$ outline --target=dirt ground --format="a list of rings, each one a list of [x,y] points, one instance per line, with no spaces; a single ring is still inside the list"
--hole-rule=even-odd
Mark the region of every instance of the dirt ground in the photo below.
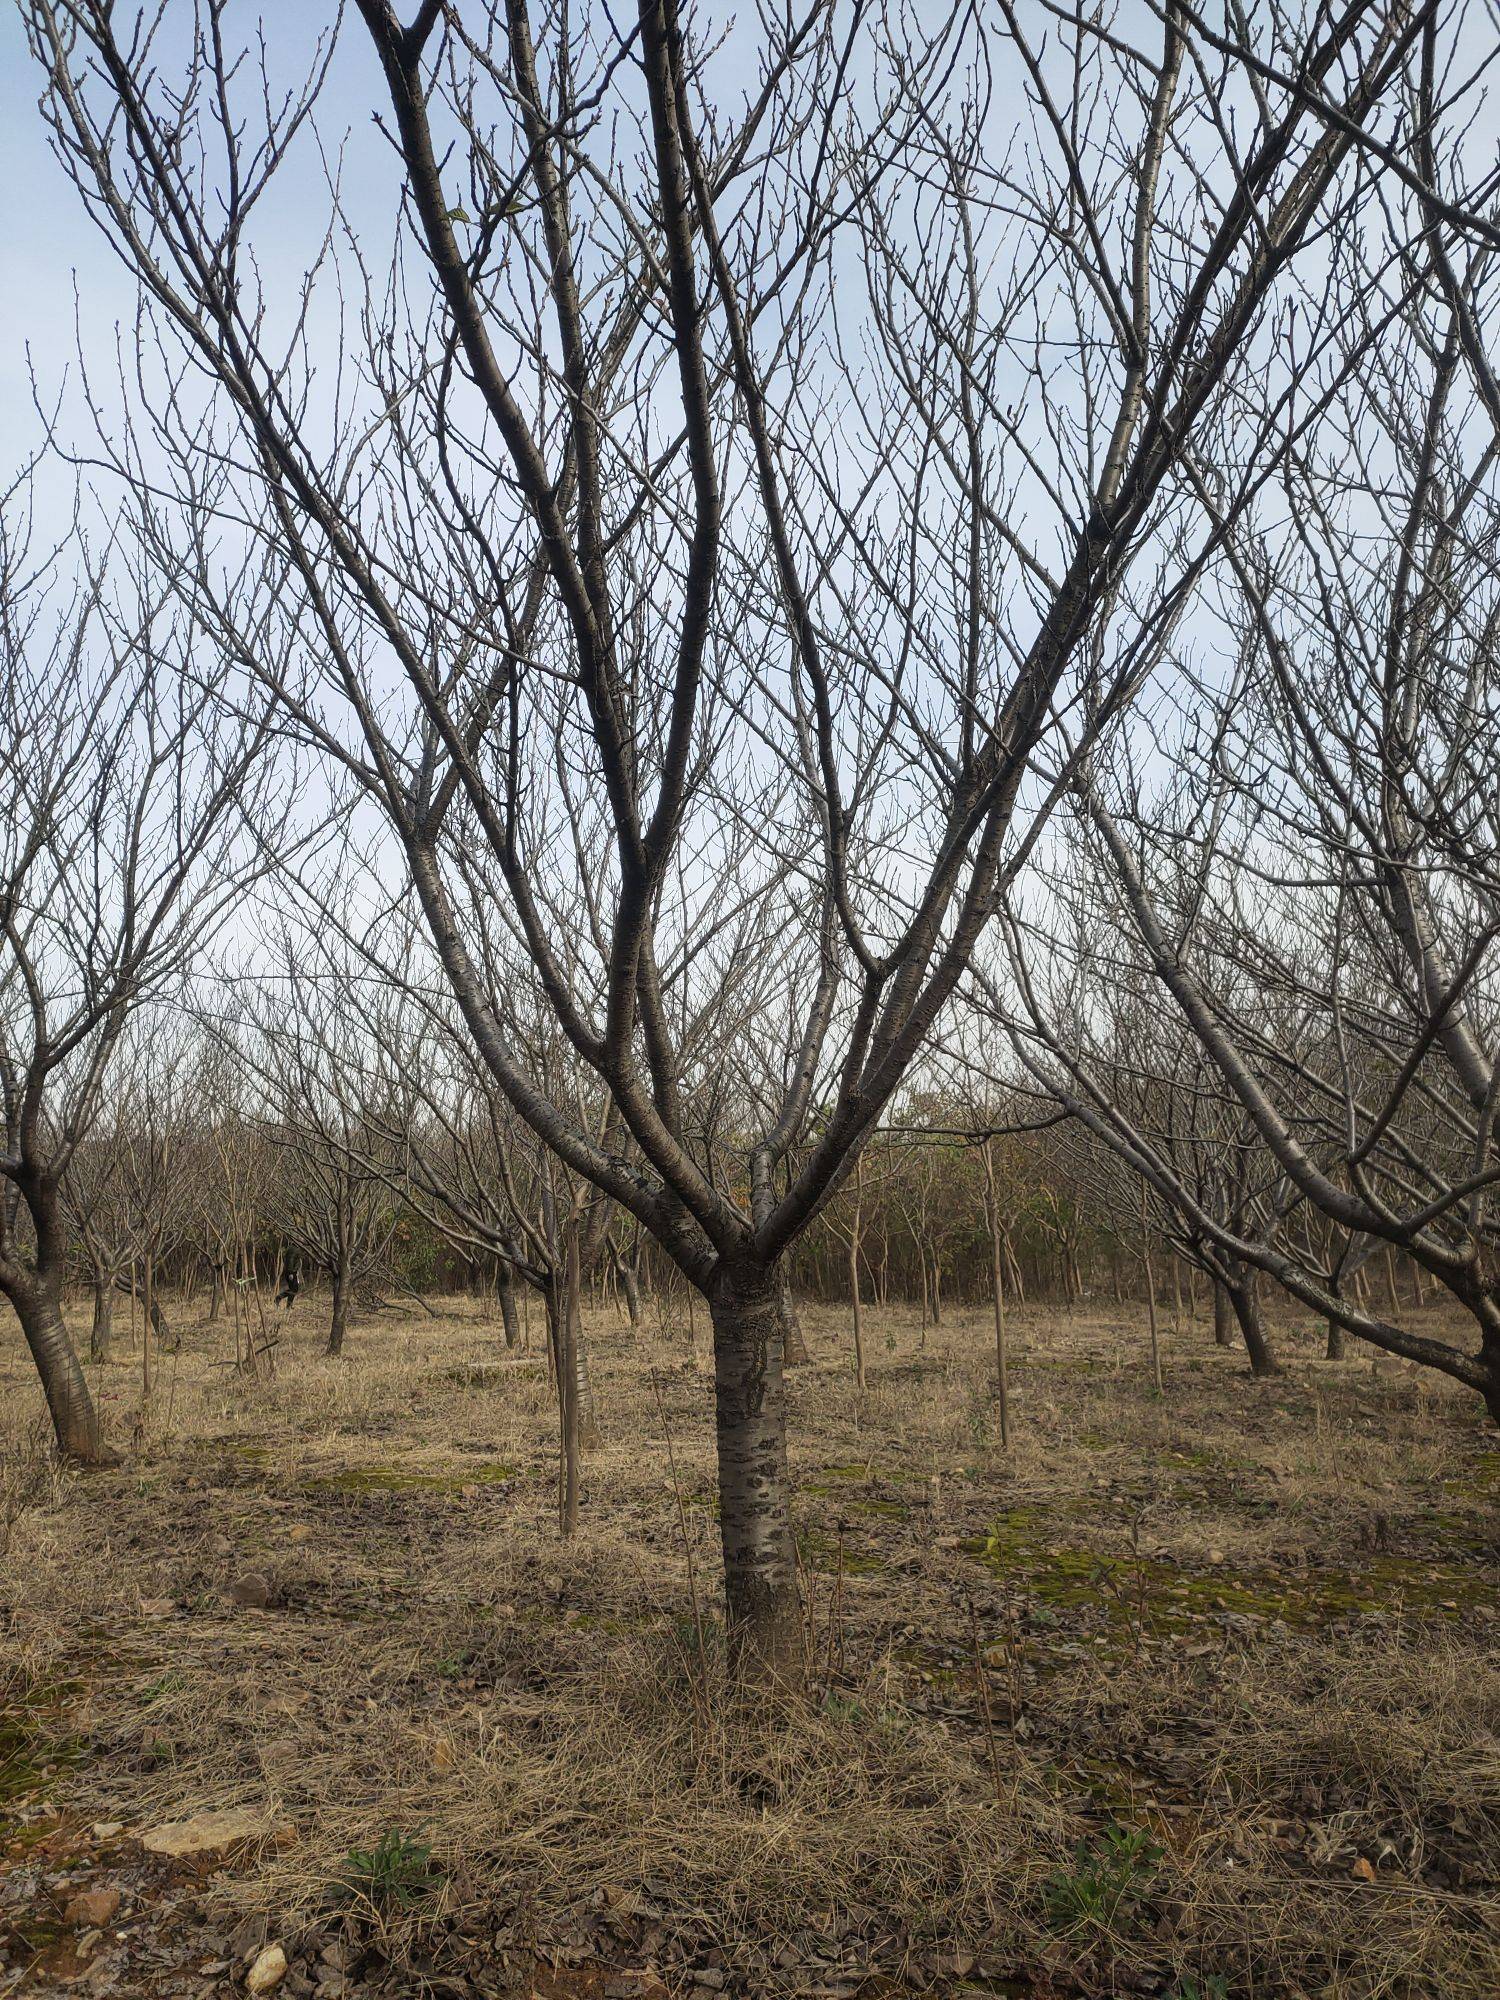
[[[1484,1996],[1500,1991],[1500,1451],[1477,1406],[1429,1375],[1365,1357],[1328,1365],[1309,1323],[1277,1327],[1286,1375],[1256,1384],[1202,1322],[1165,1333],[1165,1395],[1154,1394],[1135,1312],[1021,1313],[1013,1329],[1014,1446],[997,1448],[988,1313],[956,1312],[924,1336],[911,1309],[866,1312],[871,1386],[854,1385],[844,1311],[804,1311],[813,1363],[793,1373],[791,1438],[811,1677],[805,1703],[747,1712],[723,1688],[706,1325],[653,1309],[639,1336],[603,1311],[590,1320],[600,1426],[576,1541],[556,1532],[554,1420],[541,1352],[507,1356],[495,1326],[464,1302],[361,1314],[341,1361],[320,1356],[320,1302],[303,1297],[270,1380],[236,1375],[226,1327],[183,1316],[183,1352],[159,1360],[148,1404],[129,1344],[93,1374],[124,1464],[89,1477],[50,1468],[20,1335],[0,1332],[0,1993],[223,1996],[250,1988],[327,2000],[382,1996],[856,1994]],[[191,1829],[169,1856],[160,1829],[213,1810],[244,1816]]]

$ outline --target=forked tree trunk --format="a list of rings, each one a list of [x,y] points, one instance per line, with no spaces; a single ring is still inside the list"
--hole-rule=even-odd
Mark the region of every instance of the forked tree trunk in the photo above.
[[[114,1457],[104,1445],[98,1414],[74,1346],[63,1322],[60,1279],[41,1278],[24,1290],[10,1294],[42,1385],[59,1450],[63,1456],[81,1465],[100,1466],[114,1463]]]
[[[732,1662],[740,1678],[794,1684],[802,1677],[802,1629],[789,1510],[780,1285],[774,1273],[724,1274],[717,1279],[710,1301],[714,1340],[717,1453],[728,1636]]]
[[[112,1278],[96,1274],[93,1289],[93,1314],[90,1338],[90,1362],[101,1363],[109,1360],[113,1332],[114,1282]]]
[[[514,1281],[507,1268],[501,1267],[496,1276],[495,1282],[505,1341],[507,1349],[516,1349],[520,1342],[520,1335]]]
[[[332,1309],[326,1354],[334,1358],[342,1353],[347,1329],[350,1305],[350,1284],[346,1267],[340,1263],[335,1269],[333,1276]]]
[[[783,1278],[780,1287],[780,1297],[783,1327],[783,1359],[786,1366],[809,1364],[810,1359],[799,1313],[788,1279]]]

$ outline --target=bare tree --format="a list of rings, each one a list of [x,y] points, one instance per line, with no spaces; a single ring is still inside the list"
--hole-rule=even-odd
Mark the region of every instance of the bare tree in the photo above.
[[[305,1267],[327,1278],[331,1299],[326,1351],[331,1357],[343,1353],[350,1312],[358,1289],[383,1270],[401,1207],[391,1185],[398,1164],[390,1147],[391,1099],[398,1085],[369,1061],[335,989],[301,960],[289,937],[283,939],[282,972],[257,996],[252,1033],[238,1038],[259,1079],[262,1131],[282,1162],[271,1190],[265,1218],[296,1251]]]
[[[107,1458],[99,1420],[62,1314],[68,1250],[63,1183],[94,1121],[108,1069],[134,1011],[183,980],[201,945],[260,864],[258,844],[241,840],[241,813],[273,826],[268,765],[258,765],[266,725],[213,707],[214,670],[202,658],[203,633],[172,594],[138,568],[135,551],[121,539],[95,552],[77,526],[65,549],[77,582],[60,588],[55,557],[29,565],[22,487],[13,489],[0,518],[0,1177],[0,1289],[15,1309],[41,1379],[59,1448],[81,1463]]]
[[[100,1112],[75,1153],[61,1185],[62,1205],[69,1227],[87,1262],[94,1292],[89,1359],[100,1362],[108,1357],[116,1291],[138,1292],[149,1333],[164,1347],[176,1345],[161,1298],[160,1277],[168,1259],[183,1248],[195,1226],[191,1193],[202,1175],[206,1098],[200,1048],[195,1045],[191,1023],[182,1013],[145,1010],[136,1014],[123,1035],[101,1098]]]
[[[1276,521],[1246,521],[1225,544],[1234,669],[1220,685],[1193,681],[1194,708],[1157,735],[1155,772],[1126,756],[1078,778],[1079,932],[1115,943],[1092,952],[1096,991],[1151,985],[1170,998],[1186,1040],[1155,1082],[1180,1108],[1195,1096],[1238,1134],[1230,1200],[1213,1195],[1101,1055],[1095,1013],[1030,990],[1029,1029],[1048,1048],[1063,1098],[1148,1179],[1242,1299],[1264,1272],[1341,1329],[1465,1383],[1500,1420],[1500,1306],[1491,1189],[1499,1177],[1500,989],[1494,640],[1500,609],[1495,469],[1500,460],[1500,403],[1476,329],[1496,284],[1487,246],[1469,255],[1460,280],[1432,231],[1384,339],[1326,391],[1338,423],[1279,469]],[[1437,1283],[1470,1319],[1478,1347],[1405,1324],[1392,1275],[1387,1312],[1379,1311],[1362,1274],[1373,1258],[1396,1250]]]
[[[253,244],[267,186],[303,147],[331,45],[290,92],[227,41],[218,8],[182,37],[106,0],[27,0],[56,147],[110,239],[140,276],[153,360],[135,416],[150,442],[109,446],[173,576],[216,621],[219,642],[385,813],[472,1039],[513,1108],[566,1168],[640,1221],[711,1305],[723,1545],[734,1651],[746,1673],[795,1674],[801,1638],[787,1497],[778,1263],[844,1178],[954,993],[989,916],[1100,729],[1128,698],[1227,532],[1193,469],[1200,452],[1223,464],[1229,519],[1296,423],[1304,351],[1337,333],[1317,308],[1271,316],[1308,237],[1382,225],[1370,182],[1396,171],[1364,142],[1404,100],[1418,31],[1405,1],[1276,21],[1256,44],[1277,57],[1269,76],[1219,52],[1189,9],[1171,4],[1140,38],[1052,11],[1035,35],[1016,10],[811,7],[720,32],[667,0],[643,0],[632,16],[424,0],[408,25],[382,0],[357,0],[379,70],[399,238],[384,278],[340,199],[303,284],[268,296]],[[729,983],[746,994],[734,1085],[749,1110],[736,1174],[710,1173],[687,1112],[705,1081],[683,1057],[707,991]],[[506,999],[520,985],[615,1107],[607,1145],[518,1053]],[[350,302],[334,404],[312,390],[319,273]],[[252,524],[268,553],[258,588],[214,555],[216,521]],[[173,520],[146,465],[172,466]]]

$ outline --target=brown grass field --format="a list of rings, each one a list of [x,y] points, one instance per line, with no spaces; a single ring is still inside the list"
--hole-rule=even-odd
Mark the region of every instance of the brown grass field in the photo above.
[[[494,1327],[465,1302],[361,1314],[341,1362],[320,1357],[320,1302],[301,1301],[269,1381],[233,1372],[226,1327],[185,1318],[182,1354],[159,1359],[148,1405],[129,1345],[94,1375],[124,1464],[88,1478],[56,1472],[41,1447],[35,1386],[14,1328],[0,1346],[0,1994],[230,1995],[267,1944],[281,1946],[292,2000],[402,1996],[949,1993],[1491,1998],[1500,1988],[1499,1452],[1477,1406],[1431,1376],[1365,1357],[1328,1365],[1307,1322],[1278,1326],[1285,1377],[1256,1384],[1202,1322],[1166,1336],[1164,1397],[1153,1394],[1136,1310],[1020,1314],[1014,1328],[1014,1447],[995,1444],[989,1314],[957,1312],[923,1339],[913,1310],[868,1311],[871,1387],[855,1389],[844,1310],[804,1310],[813,1364],[792,1374],[792,1451],[810,1669],[807,1700],[747,1713],[722,1685],[706,1328],[653,1314],[638,1337],[605,1312],[590,1319],[602,1443],[589,1457],[581,1533],[565,1544],[555,1528],[555,1420],[540,1352],[507,1357]],[[183,1860],[147,1852],[139,1838],[161,1824],[229,1807],[248,1811],[251,1838]]]

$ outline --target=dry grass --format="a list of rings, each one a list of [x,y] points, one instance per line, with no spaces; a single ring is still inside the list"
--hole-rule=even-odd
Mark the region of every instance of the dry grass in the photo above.
[[[1256,1385],[1199,1325],[1166,1343],[1167,1397],[1153,1396],[1133,1315],[1023,1316],[1016,1330],[1016,1446],[1004,1461],[995,1448],[986,1314],[959,1315],[923,1340],[909,1312],[868,1312],[872,1387],[859,1395],[846,1364],[843,1315],[808,1313],[814,1364],[794,1376],[792,1434],[813,1679],[805,1707],[747,1714],[696,1648],[681,1535],[651,1378],[656,1373],[685,1488],[696,1575],[713,1589],[711,1383],[682,1326],[592,1324],[603,1444],[590,1458],[583,1533],[564,1545],[553,1527],[553,1417],[539,1356],[511,1358],[467,1306],[359,1320],[343,1362],[317,1355],[316,1303],[300,1305],[274,1381],[246,1381],[224,1367],[226,1333],[190,1320],[145,1409],[130,1357],[95,1372],[115,1435],[132,1449],[121,1472],[61,1481],[20,1474],[35,1406],[18,1337],[0,1353],[5,1433],[0,1490],[19,1495],[0,1573],[2,1685],[45,1691],[49,1728],[87,1747],[41,1789],[63,1815],[141,1825],[211,1805],[254,1804],[296,1824],[298,1840],[218,1879],[219,1898],[274,1912],[284,1935],[326,1924],[351,1852],[393,1831],[430,1841],[443,1875],[409,1907],[364,1911],[389,1946],[503,1991],[538,1949],[553,1960],[703,1969],[744,1991],[851,1991],[873,1972],[921,1990],[963,1976],[1026,1979],[1042,1990],[1486,1996],[1500,1988],[1496,1455],[1473,1407],[1403,1369],[1317,1362],[1311,1329],[1281,1328],[1289,1375]],[[249,1570],[271,1583],[269,1609],[237,1609],[225,1585]]]

